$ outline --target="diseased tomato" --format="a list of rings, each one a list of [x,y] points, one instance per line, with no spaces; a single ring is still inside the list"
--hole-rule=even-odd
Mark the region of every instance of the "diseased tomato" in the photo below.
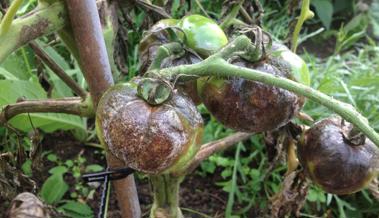
[[[171,42],[169,34],[164,28],[175,27],[179,20],[171,19],[164,19],[155,24],[151,28],[146,34],[141,42],[139,47],[140,55],[140,74],[143,75],[147,70],[150,65],[154,59],[157,51],[160,45]],[[169,57],[164,60],[161,65],[161,68],[164,68],[182,65],[198,63],[203,59],[189,51],[185,51],[185,53],[180,57]],[[194,101],[196,105],[200,104],[200,99],[197,93],[197,84],[195,80],[179,83],[178,85],[178,89],[186,93]],[[183,34],[179,31],[175,31],[179,34]]]
[[[191,161],[189,161],[197,152],[202,135],[203,124],[201,116],[193,103],[187,96],[181,94],[174,89],[170,100],[158,106],[154,106],[150,105],[138,97],[137,90],[139,79],[135,79],[127,83],[116,85],[107,90],[101,99],[98,106],[96,120],[97,132],[102,143],[117,157],[125,161],[126,166],[148,174],[158,174],[171,172],[182,169]]]
[[[326,192],[337,194],[348,194],[356,192],[364,188],[377,175],[376,170],[378,162],[378,149],[370,140],[363,137],[359,137],[359,134],[354,135],[355,131],[350,123],[345,122],[339,117],[332,117],[320,121],[316,123],[308,130],[305,133],[298,148],[298,153],[299,159],[308,177],[314,182],[323,188]]]
[[[232,77],[228,79],[223,79],[215,77],[203,78],[198,80],[199,94],[203,102],[212,115],[225,126],[236,130],[250,132],[260,132],[273,130],[287,124],[300,109],[303,103],[303,99],[291,92],[277,87],[266,85],[262,83],[240,78]],[[251,63],[242,59],[238,59],[231,62],[238,66],[254,69],[281,77],[291,78],[290,69],[285,69],[286,65],[281,65],[269,59],[256,63]]]
[[[144,33],[144,36],[139,45],[140,73],[142,76],[146,72],[156,54],[157,49],[163,44],[171,42],[170,36],[167,28],[175,27],[179,21],[175,19],[163,19],[158,22],[152,26],[149,30]]]
[[[216,22],[206,17],[199,15],[190,15],[182,18],[178,23],[178,27],[182,29],[185,35],[185,42],[188,47],[192,49],[204,58],[209,56],[224,46],[228,43],[227,37],[222,29],[218,25]]]

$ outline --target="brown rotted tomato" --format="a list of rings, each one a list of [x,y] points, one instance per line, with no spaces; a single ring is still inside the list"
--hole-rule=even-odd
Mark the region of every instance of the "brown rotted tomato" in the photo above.
[[[145,36],[141,41],[139,47],[140,71],[140,75],[145,74],[148,68],[152,62],[154,58],[159,47],[164,44],[170,42],[169,35],[164,29],[170,27],[175,27],[179,20],[171,19],[163,19],[151,27],[147,32]],[[162,63],[161,68],[164,68],[182,65],[192,64],[200,62],[202,59],[198,56],[187,50],[184,55],[180,57],[169,57],[165,59]],[[179,89],[189,95],[190,97],[196,105],[200,104],[201,102],[197,92],[197,85],[196,80],[191,80],[191,81],[180,83],[178,87]]]
[[[288,123],[292,118],[300,109],[303,103],[303,99],[291,92],[277,87],[266,85],[262,83],[235,77],[224,79],[213,77],[203,78],[198,81],[198,87],[199,94],[203,102],[212,115],[225,126],[236,130],[250,132],[259,132],[270,131],[280,127]],[[256,63],[251,63],[242,59],[234,60],[232,63],[238,66],[259,70],[277,76],[282,77],[291,78],[290,70],[288,69],[286,64],[279,64],[278,59],[268,59]]]
[[[163,19],[158,22],[152,26],[149,30],[145,32],[143,38],[139,44],[139,49],[140,71],[142,76],[147,70],[156,54],[158,48],[162,45],[170,42],[170,38],[168,33],[165,29],[176,26],[179,20],[173,19]]]
[[[152,174],[157,174],[175,172],[185,168],[191,158],[195,155],[199,148],[199,141],[201,140],[203,124],[201,116],[192,101],[185,95],[180,94],[178,91],[174,90],[170,100],[158,106],[154,106],[150,105],[137,96],[137,89],[138,79],[127,83],[116,85],[107,90],[100,100],[97,111],[96,124],[98,134],[101,141],[110,151],[114,155],[125,162],[126,166],[145,173]]]
[[[350,123],[342,121],[341,117],[334,117],[325,119],[314,124],[310,129],[306,131],[302,138],[298,147],[298,155],[300,162],[304,169],[308,177],[326,191],[330,193],[339,194],[348,194],[356,192],[365,187],[371,180],[377,176],[378,156],[379,154],[378,149],[370,140],[363,137],[356,137],[358,136]]]

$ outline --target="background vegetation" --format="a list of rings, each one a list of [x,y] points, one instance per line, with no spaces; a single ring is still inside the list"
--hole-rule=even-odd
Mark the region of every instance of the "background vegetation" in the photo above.
[[[70,217],[92,217],[96,211],[100,193],[99,184],[86,185],[79,179],[83,173],[101,171],[104,167],[104,154],[96,140],[93,121],[69,115],[45,114],[25,114],[12,119],[9,126],[0,128],[0,201],[6,202],[3,206],[7,206],[7,199],[22,191],[36,191],[44,201]],[[316,15],[314,19],[307,21],[302,31],[298,52],[308,64],[312,79],[312,87],[338,99],[352,104],[367,117],[374,128],[379,132],[379,101],[378,97],[379,83],[379,1],[337,0],[311,0],[312,8]],[[186,210],[198,217],[251,217],[267,207],[271,198],[279,191],[286,168],[285,162],[278,158],[273,161],[276,152],[266,146],[263,135],[257,135],[222,153],[215,154],[201,164],[200,168],[194,173],[193,179],[199,181],[192,183],[202,186],[205,181],[223,191],[217,193],[223,202],[217,214],[203,208],[193,208]],[[11,55],[0,67],[0,106],[16,102],[20,97],[28,99],[37,99],[73,96],[72,91],[35,57],[30,47],[26,46]],[[366,190],[348,196],[339,196],[326,193],[316,186],[311,186],[304,206],[301,212],[301,217],[376,217],[379,212],[379,202]],[[119,82],[126,81],[138,74],[138,45],[143,33],[152,23],[148,19],[151,14],[140,7],[136,6],[127,11],[128,17],[121,22],[124,39],[119,45],[120,51],[126,58],[117,65],[125,67],[118,77]],[[288,9],[289,1],[261,1],[264,7],[263,28],[272,34],[274,39],[287,42],[291,24],[299,12],[289,13]],[[175,19],[189,13],[205,14],[219,20],[223,10],[223,1],[198,0],[188,1],[172,0],[166,9]],[[37,41],[53,59],[86,89],[86,84],[76,63],[62,43],[53,35]],[[199,108],[206,122],[204,139],[204,143],[230,135],[233,131],[222,127],[200,104]],[[330,111],[312,102],[307,102],[304,111],[316,120],[330,115]],[[24,14],[36,6],[37,0],[25,1],[17,15]],[[51,139],[62,135],[68,139],[65,143]],[[77,153],[63,152],[75,145]],[[146,183],[145,178],[140,174],[138,183]]]

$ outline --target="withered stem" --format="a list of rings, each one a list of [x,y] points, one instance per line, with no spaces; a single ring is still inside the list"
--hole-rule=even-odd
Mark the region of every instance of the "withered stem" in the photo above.
[[[76,94],[84,99],[87,95],[87,92],[79,86],[74,79],[73,79],[68,75],[65,72],[53,59],[49,57],[47,53],[35,42],[32,42],[29,44],[34,51],[37,56],[58,76],[63,82],[73,90],[75,94]]]
[[[15,116],[24,113],[35,113],[44,112],[63,113],[77,115],[84,117],[93,117],[94,113],[93,108],[89,101],[85,101],[77,96],[72,98],[55,99],[39,100],[27,100],[5,106],[0,113],[0,125],[2,125]]]
[[[210,156],[215,153],[226,149],[234,145],[239,142],[247,139],[251,137],[254,133],[237,132],[227,137],[214,141],[204,144],[201,146],[200,150],[193,159],[190,165],[187,170],[187,174],[191,172],[197,167],[199,166],[202,161],[206,159]]]

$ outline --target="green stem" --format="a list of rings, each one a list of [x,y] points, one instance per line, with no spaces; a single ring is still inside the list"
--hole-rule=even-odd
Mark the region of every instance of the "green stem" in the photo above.
[[[309,19],[313,18],[314,14],[310,9],[310,0],[303,0],[302,3],[301,8],[301,12],[295,27],[292,38],[291,49],[295,54],[296,52],[296,51],[298,43],[298,39],[300,31],[304,22],[308,19]]]
[[[150,218],[183,218],[183,216],[179,206],[179,191],[180,183],[183,181],[184,177],[175,177],[168,174],[164,174],[162,175],[158,175],[150,176],[150,180],[153,188],[154,200],[150,215]]]
[[[8,10],[1,22],[0,25],[0,37],[8,32],[14,18],[19,8],[23,1],[24,0],[14,0]]]
[[[233,65],[224,60],[234,55],[233,52],[244,51],[248,46],[249,39],[245,36],[240,36],[219,52],[203,61],[199,63],[195,64],[162,69],[158,72],[162,75],[171,79],[178,75],[211,76],[217,76],[228,77],[233,76],[261,82],[268,85],[276,86],[306,97],[326,107],[340,115],[346,120],[352,123],[377,145],[379,146],[379,136],[372,127],[371,128],[366,118],[361,115],[354,107],[349,104],[341,102],[307,86],[293,81],[287,78],[279,77],[256,70]]]
[[[239,12],[242,5],[244,1],[243,0],[238,3],[235,3],[232,8],[230,12],[223,20],[221,24],[219,26],[225,31],[232,25]]]
[[[0,35],[0,42],[2,42],[0,48],[0,64],[4,61],[7,56],[17,49],[24,45],[30,41],[35,39],[41,36],[49,34],[58,30],[62,28],[67,22],[67,15],[64,4],[63,2],[58,2],[42,8],[37,7],[37,9],[33,10],[29,14],[19,18],[15,19],[12,24],[7,31]],[[4,18],[2,23],[6,22]]]
[[[177,54],[183,51],[183,47],[177,42],[171,42],[173,43],[168,43],[163,45],[158,48],[156,55],[148,70],[155,70],[160,68],[161,66],[162,61],[166,58],[171,56],[172,55]]]

